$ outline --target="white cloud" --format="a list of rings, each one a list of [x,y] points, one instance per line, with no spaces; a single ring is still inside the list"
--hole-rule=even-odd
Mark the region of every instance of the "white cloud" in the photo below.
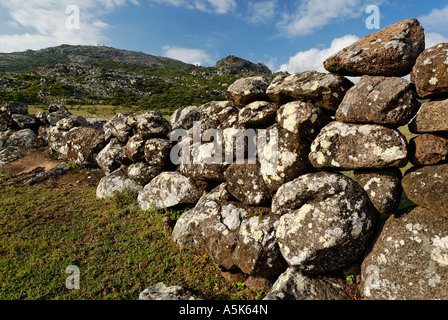
[[[448,12],[448,6],[444,7],[446,8],[440,9],[433,9],[428,15],[419,17],[419,21],[427,28],[432,28],[447,27],[448,25],[448,18],[447,20]]]
[[[426,48],[429,48],[441,43],[448,43],[448,38],[438,33],[426,33],[425,38],[426,44]]]
[[[189,9],[194,9],[210,13],[225,14],[233,10],[237,5],[236,0],[151,0],[154,2],[171,5],[178,7],[185,7]]]
[[[268,0],[264,1],[251,1],[248,5],[248,12],[249,14],[248,21],[255,24],[262,23],[267,23],[274,17],[275,13],[275,9],[277,4],[277,0]]]
[[[40,49],[45,47],[56,46],[62,44],[80,44],[95,45],[106,40],[103,32],[110,26],[99,19],[100,16],[109,12],[117,7],[125,5],[128,0],[80,0],[76,1],[76,5],[79,9],[79,16],[80,20],[79,29],[73,29],[67,28],[66,22],[73,12],[66,13],[67,7],[73,5],[74,1],[70,0],[27,0],[25,4],[21,1],[9,0],[0,0],[0,5],[4,11],[6,9],[12,18],[8,23],[16,26],[17,34],[6,34],[0,35],[0,52],[6,52],[21,51],[29,49]],[[138,0],[129,0],[133,4],[138,4]]]
[[[352,18],[359,17],[365,10],[364,0],[304,0],[299,7],[297,12],[293,14],[288,14],[284,13],[281,21],[276,26],[286,35],[290,37],[297,36],[301,36],[311,34],[339,18]]]
[[[164,52],[164,56],[174,59],[179,60],[186,63],[202,66],[207,65],[212,65],[213,61],[208,53],[203,50],[197,49],[192,49],[177,47],[165,46],[163,48]]]
[[[324,68],[323,64],[326,59],[348,46],[359,40],[358,36],[350,35],[346,35],[346,36],[339,38],[334,39],[331,44],[330,48],[323,49],[313,48],[306,51],[300,51],[295,55],[290,58],[288,63],[280,66],[280,71],[286,71],[290,73],[296,73],[311,70],[322,72],[327,72]]]

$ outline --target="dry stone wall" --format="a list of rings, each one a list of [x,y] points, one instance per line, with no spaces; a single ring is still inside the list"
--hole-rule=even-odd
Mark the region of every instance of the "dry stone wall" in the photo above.
[[[182,215],[174,227],[173,238],[181,248],[194,246],[206,252],[223,271],[243,274],[250,279],[268,279],[273,285],[267,299],[348,299],[343,287],[327,275],[355,265],[359,265],[361,297],[365,299],[446,299],[448,282],[448,165],[445,160],[448,148],[448,44],[440,44],[425,50],[424,30],[416,19],[403,21],[362,39],[329,58],[324,64],[329,73],[309,71],[291,75],[279,75],[272,81],[264,77],[252,77],[239,80],[228,89],[227,101],[214,101],[201,106],[189,106],[176,111],[169,122],[159,112],[150,110],[131,115],[120,113],[111,119],[100,122],[73,115],[62,105],[51,105],[48,111],[28,117],[26,105],[10,103],[0,109],[0,130],[23,129],[1,140],[0,148],[22,145],[32,146],[43,139],[62,158],[82,166],[99,166],[106,174],[97,189],[97,198],[107,198],[128,188],[138,193],[138,202],[143,210],[159,209],[189,205],[193,208]],[[399,210],[403,192],[416,206],[406,210]],[[406,124],[415,137],[409,139],[398,129]],[[344,76],[363,76],[355,85]],[[402,169],[410,163],[414,166],[403,175]],[[411,72],[411,81],[401,78]],[[344,171],[355,171],[350,179]]]

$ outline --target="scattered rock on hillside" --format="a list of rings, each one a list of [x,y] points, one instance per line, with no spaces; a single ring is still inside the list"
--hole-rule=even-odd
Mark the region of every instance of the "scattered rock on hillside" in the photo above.
[[[424,30],[417,19],[412,19],[400,22],[368,36],[358,41],[327,59],[324,63],[325,69],[332,72],[346,76],[360,76],[364,75],[381,76],[394,76],[401,77],[410,73],[418,56],[425,50],[425,39]]]
[[[309,277],[303,274],[294,267],[289,267],[278,279],[274,284],[270,292],[266,296],[263,300],[315,300],[322,301],[326,300],[330,301],[345,300],[349,300],[349,298],[342,283],[338,283],[336,280],[330,281],[333,279],[314,277]]]
[[[448,97],[448,43],[442,43],[425,50],[418,58],[411,74],[411,80],[416,86],[418,95],[423,99],[432,98],[439,98]]]
[[[361,81],[348,91],[343,100],[336,114],[336,120],[341,122],[356,123],[371,123],[397,127],[405,125],[414,117],[420,107],[414,85],[405,79],[396,77],[383,77],[363,76]]]
[[[410,131],[414,133],[430,133],[444,131],[448,131],[448,117],[446,116],[448,113],[448,100],[443,100],[439,101],[430,101],[423,104],[420,110],[415,118],[410,122],[409,127]]]
[[[424,207],[444,218],[448,218],[448,164],[444,164],[440,165],[423,167],[410,172],[405,175],[402,181],[402,184],[404,191],[410,200],[416,204]]]
[[[228,100],[238,107],[241,108],[250,103],[257,101],[263,101],[267,100],[266,91],[271,81],[267,78],[262,76],[254,76],[256,77],[243,78],[236,81],[228,88],[226,95]]]
[[[314,71],[308,71],[291,75],[285,75],[279,76],[273,80],[267,90],[267,94],[271,101],[281,104],[299,100],[313,103],[316,107],[317,106],[335,113],[345,94],[353,85],[351,81],[339,75],[321,73]]]
[[[302,176],[291,182],[284,184],[277,192],[272,201],[272,207],[273,213],[281,215],[280,223],[275,234],[283,256],[290,266],[295,266],[306,273],[323,273],[337,270],[353,262],[360,257],[373,235],[378,214],[364,190],[355,182],[342,174],[333,174],[321,172]]]
[[[97,198],[100,199],[112,198],[117,193],[121,193],[127,190],[127,191],[140,192],[143,188],[142,186],[133,180],[128,177],[124,169],[118,169],[109,175],[102,178],[98,185],[96,193]]]
[[[193,179],[186,177],[180,173],[176,172],[163,172],[151,181],[139,194],[138,201],[142,210],[150,210],[151,208],[160,209],[168,208],[176,206],[180,204],[196,204],[205,190],[207,186],[205,183],[196,183]]]
[[[307,138],[312,139],[317,136],[321,129],[331,121],[330,116],[325,113],[322,109],[314,106],[313,104],[299,101],[294,101],[281,106],[277,113],[277,122],[285,129],[303,138]]]
[[[256,101],[247,105],[240,110],[238,118],[239,124],[248,127],[246,128],[254,127],[258,128],[273,125],[275,122],[277,111],[279,107],[277,104],[265,101]]]
[[[372,203],[379,212],[385,214],[391,214],[398,209],[401,200],[402,192],[401,182],[402,174],[398,168],[378,171],[380,170],[355,171],[355,177],[357,181],[364,189],[367,193]]]
[[[434,165],[442,161],[445,156],[448,155],[448,137],[445,135],[427,134],[423,134],[411,139],[409,146],[410,154],[410,160],[412,164],[416,166],[429,165]]]
[[[311,151],[309,158],[314,167],[320,169],[324,168],[342,170],[371,169],[380,169],[392,167],[404,167],[408,162],[408,154],[406,138],[402,134],[396,130],[377,125],[363,125],[347,124],[339,122],[333,122],[322,129],[320,133],[314,141],[311,147]]]
[[[362,263],[361,284],[361,291],[365,300],[448,300],[448,254],[448,225],[438,220],[421,206],[406,215],[399,217],[391,216],[382,230],[372,250]]]

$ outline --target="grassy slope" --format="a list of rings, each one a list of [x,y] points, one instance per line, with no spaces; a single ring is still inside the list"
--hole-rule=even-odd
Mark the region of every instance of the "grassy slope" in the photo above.
[[[237,286],[223,279],[218,269],[207,256],[192,250],[180,251],[171,239],[170,232],[163,229],[163,216],[168,215],[174,217],[180,213],[143,212],[137,208],[134,195],[124,195],[111,200],[103,201],[95,199],[95,187],[84,189],[65,188],[61,189],[50,189],[39,187],[12,187],[0,189],[0,299],[138,299],[139,292],[162,280],[168,285],[181,285],[209,299],[228,299],[255,298],[256,292],[238,292]],[[81,286],[80,290],[69,291],[64,285],[68,275],[64,272],[69,265],[76,265],[80,268]]]

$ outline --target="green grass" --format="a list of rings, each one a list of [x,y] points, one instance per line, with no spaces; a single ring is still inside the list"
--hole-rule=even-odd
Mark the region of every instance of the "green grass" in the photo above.
[[[69,300],[84,299],[94,300],[113,299],[138,299],[139,293],[149,286],[162,281],[167,285],[180,285],[208,299],[252,299],[258,297],[257,293],[241,293],[237,285],[229,282],[222,277],[218,268],[207,256],[191,249],[181,251],[171,239],[171,231],[166,231],[163,227],[163,219],[165,215],[179,216],[182,212],[145,212],[140,210],[135,200],[135,195],[121,195],[108,201],[96,200],[94,187],[88,189],[60,188],[48,189],[40,187],[18,186],[0,189],[0,300],[21,299]],[[71,265],[80,267],[80,290],[69,290],[64,286],[67,278],[66,268]]]

